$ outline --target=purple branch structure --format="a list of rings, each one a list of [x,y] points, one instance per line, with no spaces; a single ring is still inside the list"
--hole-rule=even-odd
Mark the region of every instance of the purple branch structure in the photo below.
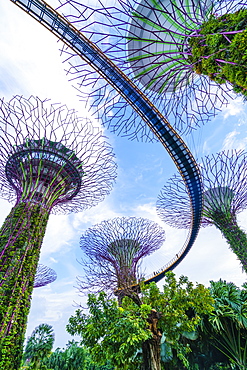
[[[75,0],[60,0],[58,11],[63,13],[69,21],[91,40],[127,75],[134,81],[137,86],[165,116],[169,118],[178,132],[187,133],[211,119],[231,99],[237,96],[232,90],[234,86],[237,93],[240,83],[244,92],[247,87],[245,60],[234,62],[228,60],[231,46],[236,52],[236,45],[240,45],[239,40],[235,41],[234,37],[240,37],[246,50],[247,44],[244,31],[247,26],[247,22],[241,22],[237,19],[233,21],[233,30],[228,31],[229,20],[221,27],[220,16],[234,14],[241,9],[247,9],[246,3],[241,0],[228,1],[220,0],[120,0],[114,2],[110,0],[89,2],[79,2]],[[108,83],[66,46],[61,49],[66,64],[68,76],[77,89],[82,100],[86,100],[94,112],[100,116],[107,127],[119,134],[142,140],[155,140],[154,136],[141,119]],[[232,69],[241,64],[241,76],[235,84],[224,74],[230,64]],[[222,28],[211,31],[204,29],[212,20]],[[203,55],[198,54],[201,49],[204,44]],[[238,69],[233,74],[240,76]],[[244,56],[244,51],[237,54]],[[211,48],[212,45],[216,47],[216,51]]]
[[[36,288],[45,286],[53,282],[57,279],[57,275],[55,271],[47,266],[40,264],[38,264],[38,265],[34,281],[34,283],[33,287]]]
[[[86,256],[82,261],[82,265],[86,274],[79,280],[80,284],[79,289],[82,291],[105,290],[110,292],[118,290],[126,291],[129,290],[138,283],[142,277],[140,274],[140,261],[145,257],[160,248],[165,240],[165,232],[159,225],[147,219],[131,217],[122,217],[102,222],[87,230],[80,240],[80,245]]]
[[[205,157],[200,164],[203,182],[203,192],[204,204],[202,222],[202,227],[214,225],[220,230],[226,239],[232,251],[236,254],[242,265],[243,269],[247,272],[247,238],[245,232],[240,229],[237,223],[237,214],[247,208],[247,153],[243,151],[229,151],[225,152],[221,152],[215,155]],[[185,187],[179,176],[174,175],[162,189],[157,202],[157,211],[162,220],[171,226],[178,228],[190,228],[190,207],[189,198]]]
[[[113,159],[112,148],[105,142],[100,129],[93,127],[89,120],[77,117],[76,112],[60,104],[50,104],[47,100],[43,101],[32,96],[28,100],[20,96],[16,96],[8,102],[0,99],[0,197],[16,203],[0,229],[0,295],[1,300],[0,319],[0,368],[12,370],[19,368],[28,312],[30,307],[30,297],[32,293],[41,247],[50,213],[60,214],[78,212],[98,204],[110,192],[116,176],[116,166]]]

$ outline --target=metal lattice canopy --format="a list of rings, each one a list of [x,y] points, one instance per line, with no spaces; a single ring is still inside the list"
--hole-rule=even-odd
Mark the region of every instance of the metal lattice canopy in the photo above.
[[[219,152],[218,154],[204,157],[200,165],[203,182],[203,192],[204,204],[202,221],[201,226],[209,226],[215,224],[214,220],[218,212],[225,214],[229,214],[235,219],[236,214],[247,208],[247,153],[243,151],[233,151]],[[159,195],[157,203],[157,211],[162,220],[171,226],[179,228],[190,228],[190,207],[188,193],[183,183],[180,179],[178,175],[174,175],[162,189]]]
[[[147,134],[152,132],[156,138],[160,141],[171,157],[176,165],[187,187],[191,202],[192,216],[191,228],[187,240],[182,248],[171,261],[170,261],[154,276],[149,281],[159,281],[164,275],[167,270],[175,268],[184,258],[192,246],[199,230],[202,210],[202,199],[200,174],[196,163],[186,144],[166,119],[150,100],[122,70],[116,66],[108,56],[96,45],[87,36],[87,31],[81,32],[59,13],[60,9],[57,11],[42,0],[31,0],[27,2],[24,0],[10,0],[12,1],[65,43],[69,48],[69,54],[78,56],[81,64],[82,59],[86,63],[82,68],[82,75],[89,68],[90,81],[94,81],[93,86],[97,91],[97,84],[94,78],[91,68],[95,71],[96,75],[104,77],[104,87],[112,86],[113,95],[117,93],[117,102],[124,98],[124,104],[128,111],[115,109],[106,101],[101,100],[102,96],[108,97],[108,93],[98,96],[95,101],[93,98],[92,101],[97,103],[101,102],[103,111],[98,110],[101,119],[105,112],[108,114],[108,106],[111,112],[109,116],[115,120],[116,126],[112,126],[113,131],[134,138],[138,137],[144,139],[152,138]],[[135,113],[131,119],[127,112],[137,113],[141,121],[136,120]]]
[[[140,265],[141,260],[149,255],[161,247],[165,240],[165,232],[159,225],[152,221],[142,218],[126,217],[104,221],[87,230],[80,240],[80,245],[86,257],[82,262],[85,273],[85,278],[80,279],[80,288],[83,290],[96,290],[105,289],[112,291],[117,288],[129,287],[137,282],[141,278]]]
[[[57,273],[51,268],[42,264],[39,264],[37,268],[37,269],[34,281],[34,288],[42,287],[47,285],[53,282],[57,279]]]
[[[99,46],[112,61],[127,75],[133,80],[140,89],[174,125],[175,129],[182,133],[186,133],[212,118],[228,101],[236,96],[230,83],[221,84],[217,83],[205,75],[196,73],[195,63],[190,61],[191,49],[190,40],[198,37],[202,25],[213,16],[217,18],[227,13],[233,13],[242,8],[246,8],[246,3],[240,0],[235,1],[211,0],[176,0],[172,1],[164,0],[124,0],[112,1],[108,0],[83,3],[73,0],[60,0],[61,4],[58,11],[63,13],[72,24]],[[62,53],[66,61],[68,76],[75,85],[81,98],[87,100],[92,109],[100,115],[105,125],[118,134],[144,140],[155,140],[154,135],[149,131],[135,111],[131,110],[123,99],[89,66],[83,63],[78,56],[65,46]],[[230,40],[227,31],[222,37]],[[205,54],[205,60],[210,57]]]
[[[51,104],[46,100],[41,100],[32,96],[28,100],[20,96],[16,96],[8,102],[0,99],[0,196],[12,202],[29,201],[40,204],[56,213],[62,213],[77,212],[98,204],[110,192],[116,176],[116,165],[113,159],[113,154],[110,145],[105,142],[100,129],[93,126],[89,119],[79,118],[74,110],[69,110],[65,105]]]

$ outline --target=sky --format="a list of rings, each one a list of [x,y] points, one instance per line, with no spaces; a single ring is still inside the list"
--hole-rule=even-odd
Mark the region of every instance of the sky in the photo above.
[[[176,171],[175,165],[160,143],[140,143],[115,136],[105,130],[114,151],[118,168],[118,175],[113,190],[99,205],[83,212],[66,215],[51,215],[49,221],[41,252],[40,262],[54,269],[58,276],[55,282],[45,287],[34,289],[26,334],[28,337],[36,326],[44,322],[53,326],[55,333],[54,349],[58,347],[63,348],[72,337],[67,333],[65,328],[69,318],[75,311],[79,303],[85,305],[85,297],[80,295],[77,288],[77,277],[84,274],[79,262],[83,255],[79,245],[80,236],[90,227],[104,220],[124,216],[144,217],[154,221],[163,227],[166,233],[166,240],[162,248],[144,261],[142,267],[143,271],[148,274],[164,265],[182,248],[187,236],[187,230],[178,230],[163,223],[156,214],[156,202],[158,194],[165,183]],[[75,108],[80,116],[89,116],[84,106],[79,100],[74,89],[65,72],[59,50],[63,46],[52,34],[9,0],[3,0],[0,4],[0,96],[8,100],[14,95],[18,94],[26,96],[34,95],[42,98],[50,98],[52,102],[63,102],[70,108]],[[210,280],[222,279],[233,282],[240,287],[246,280],[246,276],[235,256],[229,249],[220,232],[213,226],[201,230],[197,239],[190,252],[174,271],[177,276],[186,275],[191,281],[209,285]],[[229,149],[247,149],[247,108],[238,97],[214,119],[203,127],[184,139],[195,157],[200,158],[205,155]],[[6,201],[0,199],[0,222],[2,223],[13,206]],[[247,231],[247,210],[238,215],[238,221],[241,228]],[[162,281],[158,284],[162,286]]]

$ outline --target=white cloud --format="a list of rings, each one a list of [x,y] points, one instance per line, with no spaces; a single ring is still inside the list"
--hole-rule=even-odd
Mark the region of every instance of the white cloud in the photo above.
[[[75,230],[85,230],[86,225],[90,224],[94,225],[99,223],[103,221],[104,220],[111,219],[116,217],[120,217],[122,216],[121,212],[115,210],[113,204],[111,204],[111,202],[106,199],[105,201],[90,209],[83,212],[78,213],[73,216],[73,220],[72,223]]]
[[[212,226],[201,230],[195,243],[191,250],[186,257],[175,270],[176,274],[180,275],[181,274],[188,276],[190,280],[202,283],[208,286],[210,280],[218,280],[221,278],[224,280],[231,281],[240,286],[246,281],[246,273],[243,273],[240,264],[235,255],[229,248],[225,240],[218,229]]]
[[[222,108],[222,112],[224,119],[228,118],[230,116],[236,116],[241,114],[244,112],[244,108],[245,106],[241,97],[239,97],[237,98],[229,101],[229,103],[226,107]]]
[[[55,333],[55,343],[54,348],[60,347],[64,347],[66,342],[72,338],[66,331],[66,327],[69,317],[74,314],[76,307],[75,301],[80,303],[80,299],[78,299],[78,295],[72,284],[67,285],[63,284],[62,291],[57,293],[58,288],[56,282],[47,287],[36,288],[33,294],[31,309],[29,316],[29,323],[26,338],[31,335],[31,333],[35,327],[42,323],[46,323],[53,326]],[[85,304],[85,301],[81,301],[82,304]]]
[[[64,253],[70,249],[70,241],[74,235],[74,230],[72,226],[68,215],[50,215],[44,239],[41,251],[41,257],[46,257],[44,256],[49,255],[52,253],[56,253],[62,250]]]
[[[6,99],[11,98],[13,93],[28,96],[32,94],[41,98],[50,98],[55,103],[65,103],[69,108],[73,108],[79,111],[82,116],[87,114],[83,103],[76,98],[76,93],[64,71],[64,67],[59,49],[62,45],[62,42],[58,42],[56,37],[45,28],[18,7],[10,2],[1,2],[1,11],[0,15],[1,25],[1,33],[0,46],[2,50],[0,64],[0,72],[2,76],[1,80],[4,84],[4,94]]]
[[[58,263],[58,260],[52,257],[49,257],[49,260],[53,263]]]
[[[247,137],[242,137],[242,133],[239,131],[234,130],[234,131],[229,132],[226,136],[223,142],[223,145],[222,150],[226,150],[235,149],[237,150],[246,149],[247,143]]]
[[[160,219],[157,214],[156,210],[156,206],[152,203],[147,203],[136,206],[137,207],[133,208],[133,211],[136,216],[137,217],[141,217],[145,218],[150,219],[160,224],[162,223]]]

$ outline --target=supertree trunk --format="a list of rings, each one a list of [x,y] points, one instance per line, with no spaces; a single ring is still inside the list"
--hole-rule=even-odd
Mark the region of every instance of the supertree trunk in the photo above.
[[[0,142],[0,194],[2,198],[16,203],[0,231],[0,329],[0,368],[5,370],[17,370],[20,365],[25,330],[36,273],[41,246],[50,213],[64,213],[77,212],[97,204],[108,194],[111,187],[111,183],[115,178],[115,164],[112,160],[113,155],[111,149],[105,141],[101,140],[102,134],[99,129],[92,126],[89,120],[77,117],[74,110],[70,110],[64,105],[51,104],[31,96],[28,100],[20,96],[16,96],[8,102],[0,98],[0,117],[1,121]]]
[[[247,237],[244,231],[239,228],[236,220],[237,214],[247,208],[247,156],[246,152],[233,150],[220,152],[215,155],[209,156],[202,158],[201,165],[201,170],[204,190],[203,195],[204,203],[203,210],[203,214],[201,226],[205,227],[213,224],[221,231],[230,247],[232,251],[236,254],[242,265],[243,269],[247,272]],[[157,203],[157,209],[158,213],[163,220],[171,226],[179,228],[188,228],[190,225],[190,218],[189,203],[186,189],[177,176],[174,176],[162,190]]]
[[[22,202],[15,206],[7,217],[0,231],[0,252],[1,280],[0,295],[1,299],[0,314],[0,369],[17,370],[20,366],[22,352],[21,350],[26,328],[27,316],[29,312],[31,300],[30,299],[32,293],[35,275],[38,263],[41,245],[44,236],[49,214],[46,209],[35,203],[27,202]]]
[[[236,220],[236,216],[234,216],[229,213],[215,212],[211,217],[215,226],[221,231],[230,247],[232,251],[236,254],[242,265],[244,271],[247,272],[247,238],[246,234],[238,225]]]

